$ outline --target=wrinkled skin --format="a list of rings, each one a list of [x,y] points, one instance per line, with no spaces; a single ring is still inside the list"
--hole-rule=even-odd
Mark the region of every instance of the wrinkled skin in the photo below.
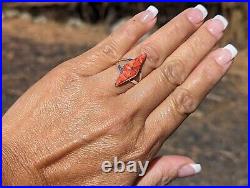
[[[193,163],[192,159],[182,156],[168,156],[154,160],[148,172],[143,178],[138,178],[138,173],[102,173],[100,164],[105,160],[113,161],[114,156],[123,161],[136,160],[152,160],[164,141],[198,105],[209,91],[224,74],[229,66],[222,67],[215,63],[211,50],[222,35],[218,37],[212,36],[206,27],[210,22],[191,23],[187,18],[189,9],[182,13],[146,40],[135,46],[136,41],[155,24],[156,18],[144,24],[140,20],[143,13],[137,15],[95,47],[87,52],[60,65],[47,74],[19,98],[3,117],[3,183],[7,185],[128,185],[151,185],[164,184],[177,177],[178,171],[185,164]],[[147,59],[142,70],[143,80],[135,86],[130,82],[119,87],[115,87],[115,82],[119,74],[116,63],[120,58],[137,56],[142,52],[147,53]],[[196,48],[199,43],[200,48]]]

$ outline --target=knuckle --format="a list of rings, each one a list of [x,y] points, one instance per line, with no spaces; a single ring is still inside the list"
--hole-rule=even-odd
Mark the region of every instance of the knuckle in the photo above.
[[[178,87],[171,98],[171,102],[173,106],[175,111],[180,114],[182,115],[186,115],[191,113],[195,111],[198,105],[198,103],[190,92],[189,90],[182,88]]]
[[[142,53],[146,53],[147,55],[147,64],[153,69],[157,68],[160,65],[161,61],[161,57],[158,49],[155,45],[150,43],[151,44],[145,44],[141,47],[141,51]]]
[[[211,46],[211,45],[209,41],[205,41],[203,37],[201,36],[197,36],[195,37],[191,40],[187,41],[186,46],[185,48],[190,50],[186,51],[188,52],[188,55],[189,59],[197,59],[197,57],[199,57],[201,52],[206,51],[207,51],[208,47]],[[199,49],[197,49],[197,46],[199,46]]]
[[[187,30],[183,29],[183,22],[181,22],[177,21],[173,23],[173,26],[171,31],[174,35],[175,36],[181,36],[186,37],[188,33]]]
[[[211,79],[213,80],[217,77],[214,75],[223,75],[225,71],[225,66],[222,65],[218,63],[217,62],[216,58],[214,56],[210,55],[210,57],[208,57],[206,61],[209,62],[207,63],[211,65],[209,67],[207,64],[207,68],[203,71],[207,74],[205,75],[210,75],[210,81]]]
[[[121,33],[125,35],[126,38],[133,41],[137,39],[139,36],[141,29],[141,25],[133,19],[131,19],[122,27],[122,31]]]
[[[183,28],[182,24],[179,23],[181,22],[174,22],[173,27],[175,32],[179,32],[183,32]],[[178,34],[179,34],[180,33],[178,33]]]
[[[190,22],[188,21],[187,23],[187,18],[185,14],[185,13],[181,15],[183,16],[177,16],[176,19],[172,20],[175,22],[172,22],[173,26],[171,32],[176,36],[188,37],[190,34],[191,33],[196,30],[197,26],[197,24],[193,24]]]
[[[104,57],[111,59],[118,59],[119,57],[119,46],[118,44],[112,35],[110,36],[110,40],[108,44],[105,44],[102,50],[102,52],[104,55]]]
[[[63,65],[63,64],[54,69],[50,72],[48,74],[48,78],[50,78],[54,80],[54,82],[51,82],[48,84],[52,85],[59,90],[67,89],[71,88],[72,89],[73,87],[79,91],[79,88],[77,89],[78,86],[81,85],[84,78],[80,75],[76,73],[73,69]]]
[[[207,47],[208,46],[204,47],[204,45],[202,43],[201,39],[199,37],[195,38],[193,41],[189,41],[187,42],[185,47],[183,48],[187,49],[189,49],[185,51],[185,57],[189,57],[187,58],[189,59],[197,60],[197,57],[200,57],[200,53],[204,50],[205,51]],[[199,46],[199,50],[197,50],[197,46]]]
[[[174,59],[176,60],[171,60],[167,62],[166,63],[166,64],[161,67],[160,70],[162,74],[161,74],[164,80],[166,80],[173,85],[178,85],[182,84],[185,79],[185,71],[183,62],[179,59]]]

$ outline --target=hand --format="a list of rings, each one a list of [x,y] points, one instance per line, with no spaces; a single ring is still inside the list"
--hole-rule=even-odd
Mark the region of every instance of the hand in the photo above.
[[[189,114],[193,112],[209,91],[219,81],[229,68],[237,51],[232,45],[210,51],[222,36],[227,24],[225,18],[218,16],[203,23],[207,11],[203,7],[199,6],[184,11],[144,41],[135,45],[138,40],[156,24],[157,10],[152,7],[136,15],[107,38],[89,51],[56,67],[27,91],[8,111],[2,119],[3,125],[3,183],[7,185],[102,185],[106,184],[129,185],[151,185],[164,184],[177,177],[183,177],[196,174],[201,168],[186,156],[167,156],[153,159],[162,144],[173,132]],[[118,76],[117,63],[120,59],[135,57],[146,52],[147,57],[141,71],[143,78],[136,86],[129,82],[119,87],[115,87],[115,83]],[[103,173],[101,167],[103,161],[112,161],[115,156],[122,161],[152,161],[146,175],[138,179],[138,173]]]

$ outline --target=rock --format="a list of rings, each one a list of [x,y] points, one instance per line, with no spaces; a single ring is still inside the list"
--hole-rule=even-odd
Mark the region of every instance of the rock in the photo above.
[[[43,24],[47,22],[47,18],[44,16],[39,16],[35,18],[34,17],[34,21],[33,19],[34,23],[38,23]]]
[[[84,25],[82,21],[80,19],[76,18],[70,18],[67,23],[68,26],[75,27],[82,27]]]
[[[204,118],[204,113],[200,110],[196,110],[195,112],[190,115],[190,117],[197,118],[195,119],[200,119]]]
[[[222,102],[223,101],[223,97],[215,94],[214,93],[210,93],[207,95],[207,99],[210,100],[217,102]]]
[[[20,14],[20,19],[27,20],[31,20],[32,18],[32,17],[28,12],[24,12]]]
[[[14,9],[10,10],[5,11],[5,17],[8,18],[12,18],[16,17],[20,15],[20,12]]]

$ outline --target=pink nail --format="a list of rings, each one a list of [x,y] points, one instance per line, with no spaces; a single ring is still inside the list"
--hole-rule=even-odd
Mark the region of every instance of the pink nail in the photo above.
[[[213,18],[214,19],[209,20],[208,25],[207,23],[207,28],[211,34],[215,36],[215,37],[219,37],[223,31],[224,31],[228,24],[228,21],[223,16],[219,15],[218,15]]]
[[[219,65],[226,66],[226,67],[230,64],[232,59],[237,55],[238,51],[233,45],[229,44],[227,45],[223,48],[221,48],[215,51],[213,55],[216,61]]]
[[[185,177],[194,175],[200,172],[201,172],[201,165],[199,164],[188,164],[184,166],[179,169],[178,172],[177,176],[180,177]]]
[[[200,4],[195,7],[191,9],[187,12],[187,17],[191,23],[196,24],[197,24],[203,21],[207,15],[208,13],[206,8]]]

